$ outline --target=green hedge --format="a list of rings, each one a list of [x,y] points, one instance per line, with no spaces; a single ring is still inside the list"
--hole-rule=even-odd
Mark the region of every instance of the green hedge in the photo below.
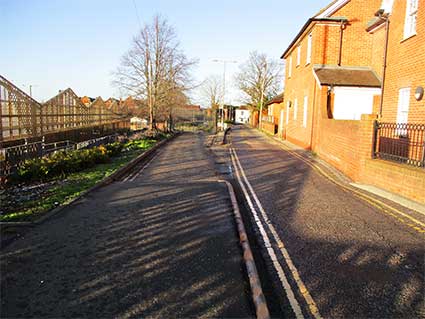
[[[20,182],[46,181],[58,177],[64,177],[69,174],[81,171],[96,165],[109,162],[112,157],[118,156],[124,151],[133,151],[146,149],[151,147],[157,141],[154,139],[143,139],[141,140],[136,140],[125,143],[121,143],[117,142],[89,149],[85,149],[68,151],[60,151],[45,157],[26,160],[18,170],[15,178]]]

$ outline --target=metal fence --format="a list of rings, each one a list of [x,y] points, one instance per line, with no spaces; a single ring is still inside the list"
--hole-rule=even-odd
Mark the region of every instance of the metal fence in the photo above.
[[[40,158],[58,151],[66,151],[80,149],[90,148],[115,142],[119,135],[114,133],[113,135],[105,136],[77,143],[69,140],[50,143],[46,143],[43,141],[24,144],[0,149],[0,176],[8,176],[16,172],[23,163],[27,160],[35,158]]]
[[[85,105],[81,100],[70,88],[59,92],[59,94],[44,103],[40,103],[35,100],[3,77],[0,75],[0,147],[6,143],[11,141],[39,137],[57,132],[62,132],[93,127],[104,127],[112,129],[129,127],[129,119],[127,114],[121,114],[117,100],[107,104],[99,97],[89,105]]]
[[[425,168],[425,124],[390,123],[382,123],[376,122],[375,126],[374,143],[374,157],[403,163],[418,167]]]

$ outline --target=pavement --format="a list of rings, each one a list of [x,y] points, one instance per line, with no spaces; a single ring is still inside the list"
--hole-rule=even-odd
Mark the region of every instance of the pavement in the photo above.
[[[91,193],[49,220],[31,230],[0,252],[1,292],[0,318],[36,318],[49,317],[130,318],[151,317],[158,318],[219,317],[246,318],[253,317],[255,313],[252,304],[228,192],[225,184],[219,183],[213,163],[205,151],[202,135],[186,133],[178,137],[161,149],[150,165],[131,178],[114,183]]]
[[[263,249],[263,255],[270,273],[274,276],[272,280],[280,298],[273,301],[281,304],[284,317],[313,318],[425,318],[424,278],[425,270],[424,264],[425,252],[423,227],[414,226],[409,219],[395,213],[391,213],[380,206],[361,199],[351,191],[343,188],[314,169],[304,161],[285,150],[273,140],[256,130],[236,125],[231,134],[232,147],[235,151],[248,182],[241,181],[248,193],[243,210],[244,215],[249,216]],[[425,216],[396,206],[399,210],[423,224]],[[293,307],[299,304],[300,314]],[[304,152],[295,150],[302,158]],[[286,279],[290,288],[284,286]],[[385,201],[386,205],[391,205],[391,201]],[[233,172],[237,169],[233,162]],[[250,192],[248,183],[253,187]],[[264,235],[270,242],[264,241]],[[293,299],[288,292],[293,292]],[[243,174],[239,167],[238,173]],[[252,216],[253,210],[257,217]],[[312,311],[317,307],[317,312]]]

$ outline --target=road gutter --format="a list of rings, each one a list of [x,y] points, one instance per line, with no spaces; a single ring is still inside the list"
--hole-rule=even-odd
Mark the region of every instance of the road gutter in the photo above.
[[[269,319],[270,317],[269,311],[267,305],[262,289],[260,280],[253,256],[250,246],[248,238],[237,201],[235,193],[233,187],[230,182],[223,180],[218,181],[226,184],[230,197],[236,222],[239,235],[240,243],[242,247],[243,253],[243,258],[249,279],[252,299],[256,310],[256,318],[261,319]]]
[[[351,184],[342,179],[332,171],[336,169],[332,169],[322,164],[322,168],[317,164],[316,160],[312,159],[307,156],[298,154],[297,152],[283,141],[271,136],[260,130],[257,130],[265,136],[268,137],[277,145],[281,148],[302,161],[318,173],[340,187],[345,191],[350,193],[387,215],[391,216],[403,224],[419,233],[425,233],[425,223],[407,214],[375,197],[369,195],[373,194],[376,196],[382,197],[382,196]],[[385,198],[406,208],[414,210],[413,208],[407,207],[401,202],[397,202],[390,198]],[[421,213],[420,211],[416,211],[417,213]]]

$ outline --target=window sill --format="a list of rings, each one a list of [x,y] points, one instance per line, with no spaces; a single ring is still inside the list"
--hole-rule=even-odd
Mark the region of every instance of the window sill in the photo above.
[[[408,40],[416,36],[417,34],[416,33],[411,35],[410,35],[400,41],[400,43],[403,43]]]
[[[310,62],[308,62],[304,65],[306,66],[310,65]]]

